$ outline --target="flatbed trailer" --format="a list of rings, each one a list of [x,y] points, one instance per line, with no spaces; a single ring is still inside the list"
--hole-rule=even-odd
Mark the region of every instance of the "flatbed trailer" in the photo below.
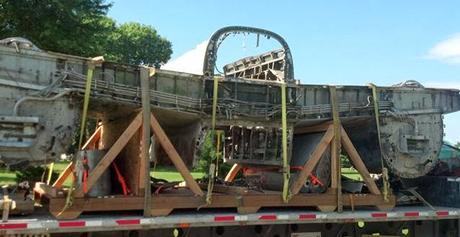
[[[341,213],[335,212],[324,212],[293,209],[270,209],[251,214],[239,214],[231,210],[221,211],[180,211],[164,217],[154,217],[144,218],[141,213],[105,214],[85,214],[74,220],[57,220],[49,214],[35,214],[23,217],[13,217],[6,222],[0,224],[0,236],[82,236],[82,234],[93,236],[236,236],[290,236],[304,237],[319,236],[439,236],[460,236],[459,228],[460,222],[460,209],[456,208],[440,207],[406,206],[394,208],[392,211],[384,212],[370,209],[354,211],[346,210]]]

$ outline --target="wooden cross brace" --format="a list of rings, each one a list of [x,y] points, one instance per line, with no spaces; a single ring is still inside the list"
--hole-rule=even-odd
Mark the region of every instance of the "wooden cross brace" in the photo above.
[[[99,126],[96,130],[81,148],[82,150],[86,150],[97,149],[98,147],[98,143],[100,140],[102,136],[102,126]],[[57,189],[62,187],[62,186],[65,181],[74,170],[74,163],[70,162],[67,166],[61,173],[57,179],[52,186],[52,187]]]
[[[300,189],[302,188],[306,181],[309,176],[320,160],[324,153],[331,144],[335,136],[334,131],[334,125],[330,123],[326,123],[325,125],[320,125],[314,126],[314,128],[309,130],[308,128],[304,129],[300,132],[296,133],[307,133],[311,131],[317,132],[322,131],[326,131],[319,143],[311,154],[309,159],[304,165],[296,180],[295,180],[290,187],[290,193],[291,197],[299,193]],[[349,156],[350,160],[353,164],[356,169],[362,176],[369,190],[373,194],[380,195],[381,193],[374,181],[371,177],[369,172],[365,166],[359,154],[350,139],[344,128],[340,124],[340,138],[342,146]],[[331,170],[331,172],[338,172],[338,170]]]
[[[142,124],[142,111],[134,119],[116,141],[88,176],[87,185],[87,190],[90,190],[103,173],[110,165],[138,130],[141,129]],[[190,172],[166,134],[157,120],[152,113],[150,120],[150,126],[158,141],[174,165],[185,181],[187,185],[194,194],[198,196],[203,196],[204,194],[197,183],[193,178]],[[71,174],[74,168],[74,164],[70,163],[66,169],[61,174],[57,181],[54,183],[53,187],[57,188],[61,187],[66,178]],[[85,147],[92,147],[94,144],[96,139],[100,139],[100,130],[97,130],[85,145]],[[85,193],[84,193],[82,185],[75,190],[75,197],[83,197]]]

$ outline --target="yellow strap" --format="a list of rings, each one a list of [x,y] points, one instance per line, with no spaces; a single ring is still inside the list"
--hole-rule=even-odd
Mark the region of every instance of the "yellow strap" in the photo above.
[[[216,137],[216,147],[215,158],[214,162],[212,159],[210,167],[208,178],[209,178],[208,183],[208,187],[206,197],[206,202],[208,205],[211,204],[212,200],[212,193],[214,185],[214,179],[218,176],[219,164],[219,158],[220,160],[224,152],[220,149],[222,145],[224,132],[223,130],[216,130],[212,132],[213,138]]]
[[[212,192],[214,184],[214,180],[218,163],[217,162],[219,156],[220,136],[219,138],[220,133],[215,132],[216,123],[216,119],[218,94],[218,77],[214,77],[213,80],[213,96],[211,125],[212,127],[212,138],[214,142],[214,136],[217,136],[217,144],[215,156],[216,164],[214,164],[212,159],[209,169],[208,182],[208,187],[206,197],[206,202],[208,205],[211,204],[212,200]]]
[[[222,145],[221,145],[223,141],[224,131],[222,130],[216,130],[215,132],[217,137],[216,152],[216,177],[217,177],[219,173],[218,170],[219,164],[219,160],[222,158],[223,154],[223,146],[221,151],[221,149],[220,149]]]
[[[215,171],[216,167],[214,163],[211,163],[209,169],[208,186],[206,196],[206,202],[209,206],[212,202],[212,192],[214,185]]]
[[[54,169],[54,162],[50,163],[50,164],[48,168],[48,175],[46,183],[48,185],[50,185],[51,180],[53,171]]]
[[[94,64],[90,63],[88,65],[87,77],[86,80],[85,91],[83,107],[81,123],[80,128],[80,133],[78,149],[80,149],[83,141],[84,134],[87,116],[87,112],[89,104],[91,87],[94,69]]]
[[[284,84],[281,84],[281,100],[282,108],[281,112],[282,114],[282,147],[283,169],[283,190],[282,197],[284,202],[287,203],[289,198],[289,186],[290,172],[290,168],[288,162],[287,136],[287,119],[286,98],[286,84],[282,83]]]
[[[213,84],[213,96],[212,113],[212,118],[211,123],[213,132],[215,130],[216,122],[217,105],[218,95],[218,77],[214,77]]]
[[[80,128],[80,135],[79,139],[78,150],[80,150],[82,145],[84,134],[87,116],[88,106],[89,104],[91,87],[95,65],[95,64],[104,62],[104,57],[99,56],[99,57],[92,58],[90,62],[88,62],[88,68],[86,82],[85,87],[85,91],[81,123]],[[65,206],[58,215],[58,216],[64,213],[69,207],[73,205],[73,190],[76,185],[76,181],[75,168],[72,173],[73,179],[66,198]],[[77,164],[76,162],[73,163]]]
[[[88,106],[89,104],[91,87],[95,65],[104,62],[104,58],[102,56],[98,56],[98,57],[91,58],[91,59],[88,63],[88,68],[85,87],[84,103],[83,105],[82,118],[80,128],[80,135],[78,149],[81,149],[82,144],[84,135],[85,127],[86,123]]]
[[[383,191],[384,201],[387,202],[389,201],[389,193],[390,187],[388,179],[388,171],[384,165],[383,157],[383,153],[380,135],[380,125],[379,110],[379,106],[378,89],[376,85],[372,84],[370,84],[370,85],[372,89],[372,94],[374,105],[374,110],[376,125],[377,130],[378,140],[381,156],[381,166],[382,170],[383,186]]]

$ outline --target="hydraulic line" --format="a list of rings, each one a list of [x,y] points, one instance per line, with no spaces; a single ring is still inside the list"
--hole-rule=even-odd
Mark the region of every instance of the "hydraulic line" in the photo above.
[[[23,97],[15,103],[13,110],[13,116],[17,116],[18,114],[18,110],[20,105],[26,101],[32,100],[39,101],[52,101],[60,98],[74,91],[75,90],[65,90],[52,97],[48,98],[39,97],[27,96]]]

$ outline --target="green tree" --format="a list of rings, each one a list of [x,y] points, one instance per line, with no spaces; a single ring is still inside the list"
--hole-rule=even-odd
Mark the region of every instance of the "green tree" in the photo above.
[[[111,36],[108,53],[108,60],[123,62],[131,64],[143,64],[158,67],[169,60],[172,53],[171,43],[166,39],[157,34],[156,30],[150,26],[137,23],[126,23],[119,26]]]
[[[102,54],[106,46],[106,42],[105,37],[115,29],[115,22],[106,16],[107,11],[111,6],[111,4],[106,4],[104,0],[74,0],[70,1],[66,0],[0,0],[0,37],[3,38],[15,36],[23,37],[29,39],[40,48],[47,50],[84,56],[93,56]]]
[[[134,23],[127,23],[117,27],[116,22],[107,16],[107,12],[112,5],[103,0],[0,0],[0,39],[17,36],[27,38],[42,49],[52,51],[88,57],[103,55],[109,60],[119,62],[133,64],[144,64],[158,66],[167,61],[172,53],[171,44],[168,40],[158,35],[153,27]]]

